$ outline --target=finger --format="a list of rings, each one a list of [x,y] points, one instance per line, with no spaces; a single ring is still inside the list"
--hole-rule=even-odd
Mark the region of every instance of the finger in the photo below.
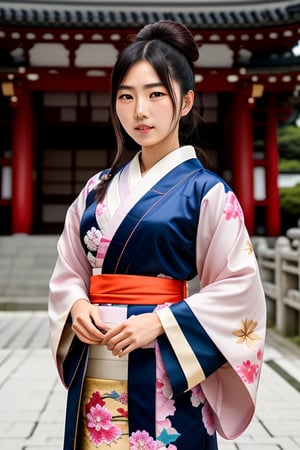
[[[78,338],[83,342],[87,344],[95,345],[101,343],[101,340],[97,339],[94,338],[87,334],[88,333],[73,330]]]
[[[107,347],[112,353],[115,356],[119,355],[120,353],[124,353],[125,349],[126,349],[130,346],[132,346],[130,339],[123,339],[121,340],[115,344],[112,343],[107,346]]]
[[[119,334],[122,332],[123,326],[124,325],[119,325],[109,330],[105,335],[105,336],[103,340],[103,344],[106,345],[114,338]],[[115,344],[116,342],[114,339],[113,343]]]
[[[75,333],[79,338],[81,340],[86,343],[90,343],[95,344],[102,343],[103,337],[104,339],[104,334],[103,334],[93,326],[91,322],[89,320],[86,322],[80,323],[79,321],[73,324],[72,328]]]
[[[105,328],[105,325],[103,324],[99,325],[95,323],[95,322],[92,317],[92,321],[91,321],[94,328],[98,331],[103,335],[104,335],[111,329],[109,328]]]
[[[125,356],[131,352],[132,351],[136,349],[136,347],[132,344],[129,345],[121,349],[115,356],[117,356],[121,358],[121,357]]]

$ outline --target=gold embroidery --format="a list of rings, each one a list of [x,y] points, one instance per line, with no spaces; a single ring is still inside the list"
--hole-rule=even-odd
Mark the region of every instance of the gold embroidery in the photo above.
[[[256,341],[261,339],[261,338],[258,334],[254,332],[257,325],[257,322],[256,322],[251,319],[252,320],[244,319],[246,320],[241,320],[241,328],[237,330],[233,331],[233,333],[231,333],[237,337],[238,337],[236,343],[241,344],[246,343],[248,347],[251,351],[255,351],[256,349]]]
[[[248,239],[246,242],[246,246],[245,251],[247,251],[248,255],[251,255],[253,252],[253,247],[250,241]]]

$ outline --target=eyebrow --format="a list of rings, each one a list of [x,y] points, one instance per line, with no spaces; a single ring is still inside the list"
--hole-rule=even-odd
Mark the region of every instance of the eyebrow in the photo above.
[[[150,83],[143,86],[144,89],[148,89],[158,87],[162,87],[163,85],[164,84],[160,82],[156,82],[154,83]],[[128,90],[134,90],[134,87],[129,85],[124,85],[124,84],[119,86],[119,90],[123,89]]]

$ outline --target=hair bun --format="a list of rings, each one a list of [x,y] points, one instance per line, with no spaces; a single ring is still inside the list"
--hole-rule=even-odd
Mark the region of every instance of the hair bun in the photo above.
[[[166,20],[162,20],[151,24],[148,24],[139,31],[135,38],[136,41],[145,41],[160,40],[176,48],[180,52],[192,63],[198,59],[199,55],[198,49],[192,34],[184,24],[177,22]]]

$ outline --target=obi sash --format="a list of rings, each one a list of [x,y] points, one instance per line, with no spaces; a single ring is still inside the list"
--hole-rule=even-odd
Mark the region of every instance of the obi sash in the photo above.
[[[187,297],[187,282],[185,281],[166,278],[136,275],[118,274],[101,274],[90,277],[90,300],[92,304],[132,304],[155,305],[166,303],[176,303]]]

